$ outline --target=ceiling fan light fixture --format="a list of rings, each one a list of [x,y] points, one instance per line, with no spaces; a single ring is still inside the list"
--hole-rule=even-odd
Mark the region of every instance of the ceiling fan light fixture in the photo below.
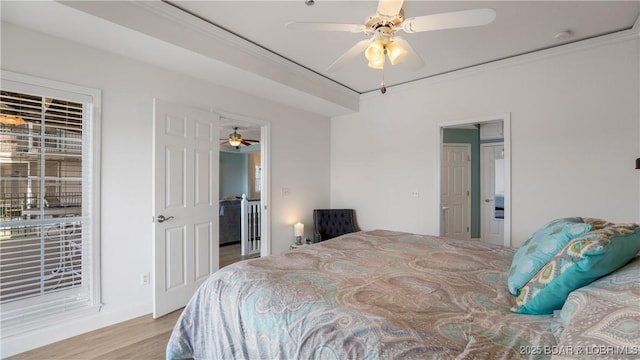
[[[407,51],[400,45],[394,42],[392,42],[386,45],[387,54],[392,65],[394,65],[398,64],[403,61],[407,54]]]
[[[238,146],[242,143],[242,139],[240,135],[234,130],[234,133],[230,134],[228,140],[229,145],[236,147]]]

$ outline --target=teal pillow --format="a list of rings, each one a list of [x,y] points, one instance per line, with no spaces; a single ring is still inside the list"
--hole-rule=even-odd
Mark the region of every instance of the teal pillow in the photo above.
[[[529,281],[521,290],[520,294],[516,300],[517,305],[511,310],[517,313],[526,314],[550,314],[555,310],[561,309],[570,292],[620,268],[632,259],[640,250],[640,229],[637,224],[620,224],[589,232],[575,239],[568,244]]]
[[[571,240],[591,230],[592,225],[585,223],[581,217],[572,217],[553,220],[538,230],[518,249],[513,258],[507,282],[508,288],[511,294],[515,295],[519,295],[521,288]]]

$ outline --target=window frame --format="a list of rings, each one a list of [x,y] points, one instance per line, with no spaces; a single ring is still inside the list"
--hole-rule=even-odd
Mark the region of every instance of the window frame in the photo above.
[[[101,215],[100,211],[101,187],[101,90],[95,89],[0,69],[1,88],[5,90],[56,98],[68,98],[70,94],[82,99],[83,107],[88,108],[91,123],[88,135],[90,139],[89,158],[91,165],[91,172],[87,180],[91,185],[90,214],[89,222],[90,226],[89,236],[90,248],[89,254],[88,275],[91,300],[89,304],[80,308],[48,315],[44,314],[38,323],[4,329],[1,335],[3,339],[30,331],[58,325],[62,322],[76,319],[80,316],[95,314],[101,309],[101,270],[100,255],[101,241],[100,236],[101,230]],[[36,302],[38,298],[21,300],[25,304]],[[55,294],[49,294],[44,297],[53,296],[60,296]]]

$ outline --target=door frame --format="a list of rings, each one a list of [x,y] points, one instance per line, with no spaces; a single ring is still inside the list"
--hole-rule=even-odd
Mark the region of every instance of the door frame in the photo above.
[[[468,229],[465,233],[466,235],[465,239],[471,239],[471,230],[470,232],[471,224],[471,163],[470,159],[471,155],[471,144],[465,143],[443,143],[443,148],[448,146],[451,147],[464,147],[468,152],[469,158],[465,167],[466,171],[466,190],[468,193],[465,203],[465,222],[464,226]],[[442,224],[444,227],[441,231],[440,235],[444,236],[446,233],[446,221],[445,223],[446,215],[442,219]],[[440,198],[442,201],[442,194],[440,194]],[[442,213],[444,216],[444,209],[442,209]],[[441,166],[442,164],[442,158],[441,161]]]
[[[505,172],[504,223],[504,238],[503,245],[509,247],[512,245],[511,232],[511,137],[511,112],[504,114],[441,122],[436,124],[437,128],[436,134],[437,138],[435,142],[436,144],[436,192],[437,196],[436,207],[436,222],[439,226],[439,236],[443,235],[441,224],[443,220],[442,212],[441,195],[442,159],[443,143],[443,129],[449,127],[463,125],[486,123],[502,119],[503,125]]]
[[[270,201],[271,197],[270,186],[271,173],[270,169],[271,149],[271,122],[253,117],[234,113],[222,110],[212,110],[224,118],[236,120],[258,126],[261,128],[260,135],[262,176],[261,183],[261,245],[260,257],[271,255],[272,251],[271,234],[271,222]]]

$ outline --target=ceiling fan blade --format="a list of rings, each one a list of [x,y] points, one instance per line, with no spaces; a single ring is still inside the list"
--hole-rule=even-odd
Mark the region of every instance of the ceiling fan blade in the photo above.
[[[261,142],[259,140],[251,139],[243,139],[244,141],[257,143]]]
[[[468,27],[485,25],[491,23],[496,17],[496,13],[493,9],[487,8],[476,9],[452,12],[428,15],[405,19],[401,25],[402,29],[407,33],[411,33],[447,29]]]
[[[392,18],[399,14],[403,4],[404,0],[379,0],[378,4],[377,13],[382,16]]]
[[[289,22],[284,25],[290,30],[309,31],[335,31],[350,32],[355,33],[364,32],[367,28],[362,24],[353,24],[331,23],[309,22]]]
[[[242,139],[241,141],[241,145],[242,144],[246,146],[250,146],[252,144],[248,142],[244,139]]]
[[[327,68],[327,71],[336,71],[344,65],[366,49],[372,41],[374,39],[366,39],[358,42],[346,52],[336,60]]]
[[[225,140],[220,142],[220,146],[221,145],[229,143],[229,140],[228,139]],[[221,140],[223,140],[222,138]]]
[[[420,55],[413,49],[409,42],[398,36],[393,37],[393,42],[397,43],[403,47],[407,52],[407,56],[403,62],[409,67],[413,70],[418,70],[424,66],[424,62]]]

